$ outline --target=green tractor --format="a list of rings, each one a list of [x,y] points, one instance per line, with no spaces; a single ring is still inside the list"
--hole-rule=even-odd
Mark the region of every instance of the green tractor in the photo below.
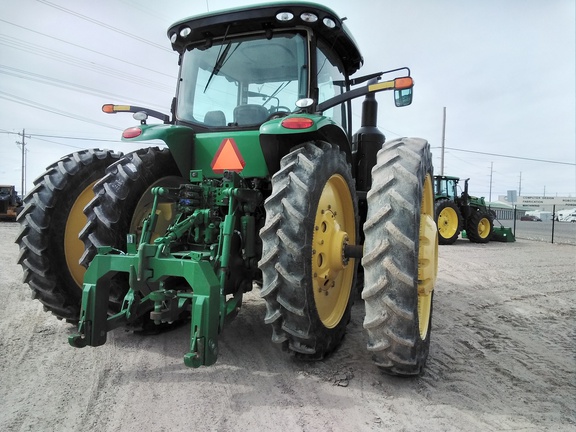
[[[79,327],[68,340],[73,347],[98,346],[106,342],[108,332],[119,327],[145,331],[190,319],[190,347],[183,362],[192,368],[215,363],[218,355],[218,336],[241,309],[243,294],[257,287],[267,306],[264,321],[271,326],[272,340],[299,359],[321,359],[340,346],[349,319],[361,260],[368,346],[375,363],[385,372],[398,375],[420,375],[429,352],[433,293],[437,270],[437,231],[434,219],[433,170],[429,144],[423,139],[403,138],[387,142],[377,127],[376,92],[393,90],[397,107],[411,104],[413,83],[408,67],[352,78],[364,61],[343,20],[330,9],[313,3],[283,2],[212,12],[183,20],[170,27],[167,34],[179,58],[179,78],[170,116],[146,108],[124,105],[104,105],[104,113],[131,112],[139,124],[122,132],[123,141],[163,140],[167,147],[147,147],[124,155],[97,149],[75,152],[50,165],[26,197],[18,240],[25,281],[47,310]],[[364,96],[361,129],[352,133],[352,99]],[[163,123],[147,124],[151,116]]]
[[[478,198],[468,194],[468,179],[464,179],[464,191],[458,196],[458,184],[461,178],[449,176],[434,176],[434,182],[436,222],[438,229],[438,240],[441,245],[453,244],[457,239],[461,231],[465,230],[469,241],[477,243],[486,243],[490,241],[494,230],[494,213],[488,209],[483,197]]]

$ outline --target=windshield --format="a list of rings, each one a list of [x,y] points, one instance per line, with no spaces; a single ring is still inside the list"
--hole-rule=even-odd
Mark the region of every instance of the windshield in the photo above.
[[[275,34],[270,40],[263,35],[256,37],[227,39],[222,43],[215,43],[208,48],[198,47],[186,51],[183,58],[178,94],[177,119],[210,128],[217,127],[256,126],[261,124],[276,112],[289,112],[295,109],[296,100],[307,97],[307,79],[305,37],[299,34]]]

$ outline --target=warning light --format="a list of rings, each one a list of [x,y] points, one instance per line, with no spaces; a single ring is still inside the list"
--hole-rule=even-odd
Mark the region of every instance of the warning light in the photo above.
[[[394,88],[398,90],[412,88],[414,84],[412,78],[410,77],[402,77],[400,78],[396,78],[394,81]]]
[[[214,173],[221,174],[226,170],[230,171],[241,172],[245,166],[245,162],[233,138],[225,138],[222,142],[211,163],[211,167]]]
[[[291,129],[306,129],[311,127],[314,125],[314,121],[307,117],[288,117],[282,121],[281,124],[284,128]]]
[[[136,127],[132,127],[127,129],[123,131],[122,136],[123,138],[128,139],[134,138],[140,136],[142,132],[141,128]]]
[[[102,111],[105,113],[111,114],[115,114],[117,112],[130,112],[131,110],[131,106],[129,105],[122,105],[106,104],[102,106]]]

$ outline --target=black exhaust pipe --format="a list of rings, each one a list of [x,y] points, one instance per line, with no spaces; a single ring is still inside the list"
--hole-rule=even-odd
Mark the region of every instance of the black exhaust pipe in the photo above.
[[[361,128],[354,134],[352,142],[352,149],[356,152],[357,170],[356,181],[357,191],[362,191],[367,192],[371,186],[371,171],[376,162],[376,156],[385,141],[385,136],[377,127],[378,103],[376,100],[375,93],[369,93],[362,103]],[[368,85],[377,83],[378,79],[371,79]]]

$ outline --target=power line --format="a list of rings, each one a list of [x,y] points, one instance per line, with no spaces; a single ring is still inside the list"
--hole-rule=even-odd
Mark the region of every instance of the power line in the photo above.
[[[172,92],[174,87],[159,82],[143,78],[139,76],[128,73],[112,68],[95,63],[91,61],[83,60],[77,57],[43,47],[37,44],[26,42],[10,36],[0,34],[0,44],[22,51],[24,51],[51,59],[66,63],[89,70],[117,78],[133,83],[135,83],[165,91]]]
[[[532,161],[556,164],[567,165],[572,166],[576,166],[576,163],[567,162],[553,161],[541,159],[534,158],[530,158],[518,156],[507,155],[494,153],[482,152],[470,150],[459,149],[455,148],[445,147],[445,148],[450,150],[470,153],[486,155],[500,157],[515,159]],[[431,147],[434,148],[441,148],[439,147]]]
[[[54,141],[48,140],[41,138],[37,138],[37,136],[31,135],[32,139],[36,139],[41,141],[48,142],[54,144],[60,145],[61,146],[68,147],[76,149],[83,149],[86,147],[72,146],[74,145],[65,144]]]
[[[172,52],[172,50],[167,48],[163,45],[158,44],[141,37],[117,28],[110,25],[89,17],[55,4],[50,2],[46,0],[37,0],[37,1],[46,5],[54,8],[77,17],[113,31],[141,42],[145,43],[146,45],[155,47],[168,52]]]
[[[58,115],[93,124],[117,130],[123,130],[105,123],[100,122],[77,115],[73,114],[48,106],[26,99],[8,93],[0,90],[0,98],[13,102],[48,112]]]
[[[122,142],[121,140],[103,139],[96,138],[78,137],[58,135],[37,134],[31,133],[27,133],[27,137],[33,137],[31,138],[42,139],[37,137],[51,138],[64,139],[69,139],[86,141],[109,142],[113,142],[118,143]],[[17,132],[7,131],[9,130],[0,129],[0,133],[20,135],[21,134]],[[44,140],[43,141],[51,142],[52,141]],[[59,144],[61,143],[56,143]],[[63,145],[65,144],[60,144]]]
[[[108,142],[111,142],[120,143],[123,141],[119,140],[103,139],[93,138],[79,137],[63,136],[55,135],[35,134],[28,134],[28,136],[36,138],[37,137],[57,138],[58,139],[70,139],[86,141]]]
[[[153,72],[173,79],[173,76],[153,69],[148,67],[130,62],[125,59],[112,56],[108,54],[93,50],[84,46],[77,44],[43,33],[31,29],[5,20],[0,18],[0,21],[36,34],[82,49],[105,57],[128,64],[135,67]]]
[[[148,102],[120,95],[121,94],[108,92],[77,84],[39,74],[34,73],[11,67],[0,64],[0,74],[10,75],[19,78],[33,81],[44,84],[79,92],[85,94],[89,94],[97,96],[104,96],[127,101],[132,101],[152,107],[160,107],[160,105],[147,103]]]

